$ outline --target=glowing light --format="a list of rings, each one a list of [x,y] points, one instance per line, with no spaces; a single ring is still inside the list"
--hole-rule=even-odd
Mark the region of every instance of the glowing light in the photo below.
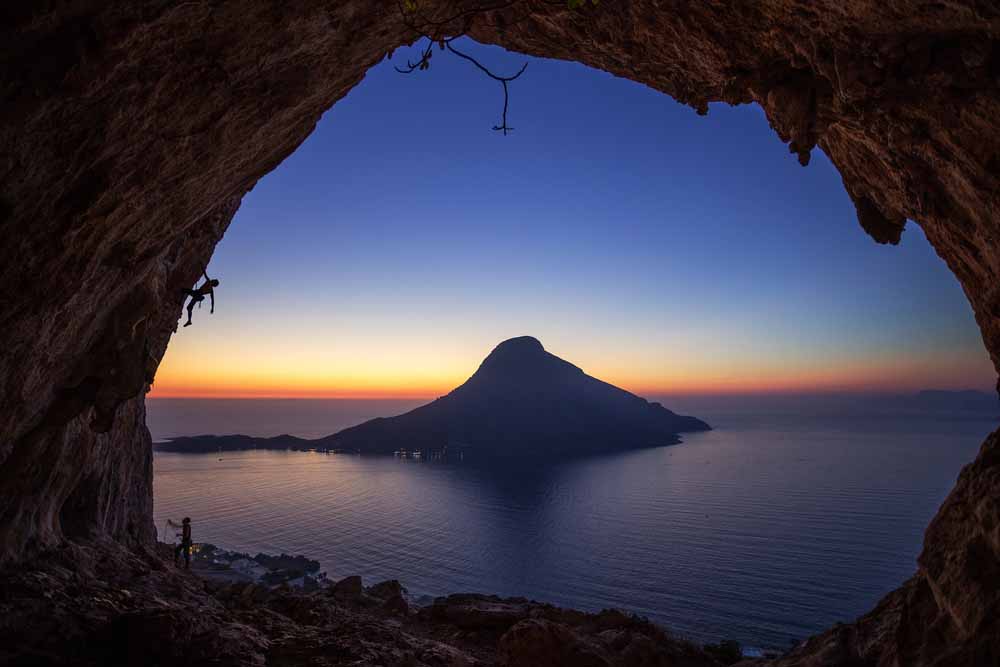
[[[217,354],[205,355],[185,342],[170,351],[160,369],[151,397],[281,398],[430,398],[443,395],[469,378],[492,345],[488,344],[432,350],[422,343],[401,340],[390,354],[379,345],[344,346],[334,354],[320,344],[313,347],[304,341],[295,354],[260,355],[259,349],[270,349],[267,344],[256,343],[248,350],[223,345]],[[684,394],[777,393],[823,391],[915,391],[931,387],[945,389],[988,388],[992,381],[991,369],[977,353],[940,351],[928,356],[875,350],[852,357],[848,355],[823,356],[806,351],[740,359],[738,350],[725,354],[709,345],[699,351],[683,348],[671,355],[644,353],[607,358],[598,350],[576,344],[567,353],[558,347],[549,350],[575,363],[591,375],[644,396]]]

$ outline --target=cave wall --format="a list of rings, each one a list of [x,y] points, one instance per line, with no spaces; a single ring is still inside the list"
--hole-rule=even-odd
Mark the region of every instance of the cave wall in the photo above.
[[[142,401],[182,309],[181,289],[193,285],[247,191],[306,138],[323,112],[361,81],[367,69],[416,36],[393,1],[231,0],[184,2],[79,0],[60,3],[12,3],[0,9],[0,350],[0,562],[12,563],[63,540],[101,535],[135,546],[152,540],[150,452]],[[570,10],[556,0],[423,0],[418,23],[423,30],[467,31],[477,39],[534,55],[575,60],[649,85],[705,113],[710,102],[759,103],[792,158],[806,164],[815,145],[825,150],[842,175],[864,231],[879,243],[898,243],[906,219],[916,220],[966,292],[994,364],[1000,369],[1000,263],[998,209],[1000,174],[1000,6],[994,2],[821,1],[691,2],[680,0],[623,0]],[[1000,554],[995,502],[1000,495],[995,436],[964,474],[928,532],[918,576],[891,599],[908,610],[878,615],[879,636],[899,631],[898,618],[942,629],[948,645],[982,638],[991,618],[970,608],[997,609]],[[837,651],[861,651],[856,640],[836,640]]]
[[[117,489],[144,486],[144,493],[117,497],[118,513],[136,514],[132,522],[110,524],[98,505],[88,517],[74,496],[90,493],[97,481],[85,482],[79,469],[108,465],[108,477],[115,475],[112,458],[95,454],[94,441],[110,452],[132,440],[127,428],[110,428],[131,414],[118,405],[141,399],[174,330],[183,301],[180,289],[194,285],[247,190],[306,139],[322,112],[347,93],[385,53],[382,44],[402,41],[367,4],[300,3],[295,9],[274,3],[72,2],[49,7],[18,2],[0,9],[0,165],[0,303],[0,499],[0,560],[17,560],[70,534],[108,530],[113,537],[128,538],[126,524],[146,540],[154,533],[149,509],[150,471],[142,466],[121,474],[135,477]],[[77,505],[74,513],[60,511],[68,501]],[[135,437],[149,438],[140,421]],[[371,35],[367,43],[354,35]]]

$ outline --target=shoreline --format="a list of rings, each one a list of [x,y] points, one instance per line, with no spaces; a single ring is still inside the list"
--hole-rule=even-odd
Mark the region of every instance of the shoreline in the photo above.
[[[209,543],[193,545],[190,573],[202,579],[218,593],[237,586],[244,592],[248,586],[274,591],[289,590],[305,593],[327,593],[369,606],[385,605],[401,613],[438,614],[442,605],[449,606],[457,599],[488,603],[493,606],[517,605],[559,610],[585,615],[618,614],[631,620],[658,628],[674,640],[697,646],[713,655],[713,651],[734,657],[738,652],[740,659],[778,659],[788,651],[774,647],[744,645],[726,638],[717,638],[717,643],[701,642],[675,633],[663,626],[626,609],[607,607],[597,611],[566,609],[552,603],[519,596],[503,597],[488,593],[412,594],[398,579],[387,579],[366,587],[360,575],[351,575],[334,580],[322,568],[320,562],[299,554],[291,555],[283,553],[277,556],[260,552],[255,555],[225,549]],[[172,553],[175,545],[159,542],[160,551]],[[513,613],[508,609],[502,609],[504,614]],[[445,614],[455,615],[453,609]]]

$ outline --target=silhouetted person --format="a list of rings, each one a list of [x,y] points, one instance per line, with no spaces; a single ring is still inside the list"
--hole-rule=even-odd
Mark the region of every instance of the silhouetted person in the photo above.
[[[210,297],[211,301],[211,305],[210,314],[214,312],[214,288],[219,285],[219,280],[215,279],[211,279],[207,276],[207,272],[204,272],[205,282],[195,290],[187,289],[182,290],[185,295],[192,297],[187,307],[188,319],[184,326],[188,326],[192,324],[193,307],[197,304],[200,306],[206,295]]]
[[[183,553],[185,560],[185,568],[190,570],[190,561],[192,544],[191,521],[190,517],[185,517],[180,525],[168,519],[167,523],[170,527],[183,529],[175,535],[181,538],[181,542],[175,547],[174,556],[175,564],[177,564],[180,556]]]

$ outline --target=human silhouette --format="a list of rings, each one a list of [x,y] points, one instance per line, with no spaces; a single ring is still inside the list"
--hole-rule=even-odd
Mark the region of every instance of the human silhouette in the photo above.
[[[167,522],[168,526],[175,528],[181,528],[181,532],[175,535],[181,538],[181,542],[175,547],[174,554],[174,561],[176,565],[182,552],[185,559],[185,569],[190,569],[190,563],[192,543],[191,520],[189,517],[185,517],[180,525],[168,519]]]
[[[200,305],[207,294],[211,300],[211,305],[210,314],[214,313],[214,288],[219,285],[219,280],[215,279],[211,279],[207,276],[207,272],[203,272],[205,282],[196,289],[183,289],[182,292],[191,299],[187,306],[188,320],[183,326],[190,326],[192,322],[193,309],[196,304]]]

